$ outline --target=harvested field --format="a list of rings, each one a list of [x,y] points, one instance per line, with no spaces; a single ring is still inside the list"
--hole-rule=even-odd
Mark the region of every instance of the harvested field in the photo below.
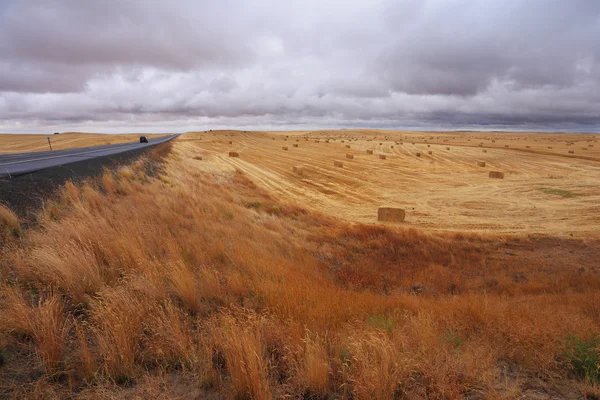
[[[53,150],[58,150],[103,145],[115,144],[139,141],[139,137],[143,135],[149,138],[164,136],[164,134],[103,134],[81,133],[62,133],[58,135],[18,134],[0,134],[0,154],[27,152],[48,151],[49,147],[47,139],[49,137],[51,141]]]
[[[273,194],[313,209],[354,222],[376,223],[378,206],[385,204],[405,209],[411,226],[419,229],[498,233],[541,233],[564,236],[598,236],[600,221],[600,146],[590,147],[597,139],[591,135],[521,133],[517,134],[479,133],[426,133],[355,130],[288,133],[291,137],[308,137],[310,141],[293,153],[273,151],[279,148],[273,138],[280,138],[282,134],[265,132],[235,133],[236,146],[245,153],[243,160],[233,160],[221,155],[225,149],[219,132],[213,132],[201,141],[188,141],[208,156],[207,168],[228,170],[239,169]],[[376,150],[385,161],[375,160],[369,157],[355,158],[351,168],[344,168],[343,172],[333,166],[332,158],[346,158],[346,147],[326,144],[325,140],[353,140],[353,149],[370,155],[374,142],[383,144]],[[488,179],[488,172],[477,166],[481,156],[480,141],[486,146],[486,167],[510,174],[510,180]],[[314,170],[303,182],[292,181],[292,166],[303,162],[312,166]],[[569,142],[589,146],[585,156],[566,155]],[[565,190],[577,194],[569,198],[544,193],[541,188]],[[428,143],[433,154],[426,159],[413,157],[415,153],[426,151]],[[405,144],[392,149],[384,144],[397,142]],[[192,139],[201,134],[188,133],[181,140]],[[453,145],[452,152],[435,150],[449,149]]]

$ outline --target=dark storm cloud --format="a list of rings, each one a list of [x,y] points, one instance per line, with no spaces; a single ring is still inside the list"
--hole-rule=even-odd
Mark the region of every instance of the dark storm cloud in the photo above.
[[[320,126],[418,126],[533,127],[547,129],[582,126],[588,129],[600,129],[600,4],[595,0],[377,0],[366,2],[357,0],[223,1],[172,1],[114,0],[77,2],[64,0],[26,1],[0,0],[0,127],[2,131],[64,128],[101,130],[162,129],[187,129],[204,126]]]

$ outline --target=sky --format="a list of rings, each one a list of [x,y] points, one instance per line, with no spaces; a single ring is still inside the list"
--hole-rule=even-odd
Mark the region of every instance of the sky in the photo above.
[[[360,127],[437,130],[481,129],[488,130],[600,131],[600,0],[305,0],[171,0],[0,0],[0,132],[178,132],[221,128],[282,130]]]

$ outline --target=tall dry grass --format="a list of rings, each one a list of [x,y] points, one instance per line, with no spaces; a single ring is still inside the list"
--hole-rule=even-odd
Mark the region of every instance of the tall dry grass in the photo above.
[[[15,213],[4,205],[0,204],[0,246],[8,243],[14,241],[14,239],[20,235],[20,223],[19,219]]]
[[[477,393],[500,397],[525,383],[534,388],[550,378],[576,392],[585,384],[571,364],[566,347],[568,337],[588,338],[600,334],[600,280],[592,267],[594,259],[571,256],[559,248],[584,244],[548,242],[549,254],[561,254],[560,262],[548,261],[542,269],[535,251],[519,252],[519,259],[507,254],[506,246],[515,246],[512,239],[454,235],[433,235],[415,231],[346,224],[329,217],[279,202],[256,186],[241,173],[205,173],[197,169],[192,146],[182,143],[168,157],[165,169],[155,177],[148,176],[139,164],[106,174],[100,179],[80,186],[66,185],[61,195],[42,211],[40,227],[29,231],[5,248],[0,269],[3,278],[0,335],[6,367],[0,368],[0,385],[9,396],[26,383],[59,376],[36,388],[65,394],[85,388],[84,393],[147,393],[165,386],[144,383],[175,375],[186,389],[247,399],[287,396],[393,399],[405,397],[456,398]],[[515,382],[507,383],[506,368],[521,375]],[[38,365],[21,362],[23,355],[39,359]],[[518,237],[519,245],[535,246],[531,239]],[[596,244],[585,243],[591,258]]]

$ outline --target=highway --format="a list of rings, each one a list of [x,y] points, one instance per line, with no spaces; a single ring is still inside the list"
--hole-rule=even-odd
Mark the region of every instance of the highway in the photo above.
[[[0,154],[0,178],[9,178],[49,168],[92,159],[141,149],[170,141],[179,135],[170,135],[162,137],[149,139],[149,143],[141,143],[137,142],[69,149],[63,150],[9,154]]]

